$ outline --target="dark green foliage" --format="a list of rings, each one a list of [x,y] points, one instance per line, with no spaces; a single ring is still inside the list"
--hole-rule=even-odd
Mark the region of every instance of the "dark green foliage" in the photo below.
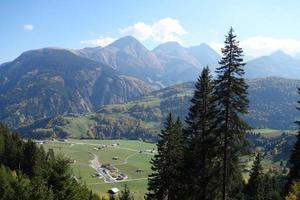
[[[247,196],[247,199],[252,200],[264,200],[264,192],[265,192],[263,187],[264,181],[263,168],[261,164],[261,157],[259,153],[258,153],[254,162],[253,167],[250,173],[250,179],[249,177],[248,183],[245,188],[245,192]]]
[[[130,191],[130,190],[127,185],[126,183],[124,186],[124,188],[121,192],[119,196],[119,200],[134,200],[134,198]]]
[[[263,183],[262,187],[263,187],[264,194],[263,192],[264,198],[262,199],[267,200],[281,200],[282,198],[282,193],[284,188],[284,184],[283,184],[285,177],[280,176],[282,175],[274,174],[270,174],[268,173],[264,175]]]
[[[249,200],[281,200],[282,198],[282,192],[284,188],[284,181],[285,177],[281,175],[268,173],[263,173],[262,159],[260,154],[257,154],[256,158],[253,165],[252,169],[250,173],[250,177],[244,189],[244,199]]]
[[[269,137],[265,137],[261,134],[253,133],[247,133],[246,137],[250,144],[248,147],[250,151],[254,152],[258,149],[260,149],[261,156],[265,159],[266,159],[272,162],[280,162],[288,160],[290,156],[291,151],[296,140],[296,136],[293,134],[283,133],[277,136]],[[277,152],[274,154],[275,150]],[[280,167],[284,167],[286,166],[282,166]]]
[[[48,188],[44,182],[39,179],[30,180],[30,179],[23,175],[19,173],[18,175],[14,172],[1,165],[0,170],[0,199],[11,200],[19,199],[26,200],[38,199],[49,200],[54,200],[52,191]]]
[[[88,195],[89,197],[89,192],[87,188],[86,187],[79,184],[77,182],[73,177],[72,172],[70,166],[70,161],[59,155],[54,158],[54,159],[49,161],[49,168],[47,174],[47,178],[48,184],[49,186],[50,184],[54,194],[54,198],[58,200],[71,199],[83,199],[87,198]]]
[[[239,47],[239,43],[236,39],[236,37],[233,33],[233,29],[231,28],[225,40],[225,46],[222,50],[223,57],[219,63],[221,66],[216,69],[217,77],[215,84],[215,95],[217,98],[219,115],[218,113],[218,120],[219,132],[223,140],[223,147],[224,145],[223,154],[223,199],[235,199],[237,194],[239,194],[240,188],[242,182],[241,171],[241,167],[239,163],[239,158],[242,154],[245,143],[245,136],[248,125],[242,120],[240,116],[247,113],[248,104],[247,93],[247,86],[243,78],[244,72],[243,67],[244,65],[242,56],[243,50]]]
[[[19,199],[26,200],[38,199],[49,200],[97,200],[96,196],[92,194],[87,188],[87,187],[77,182],[73,177],[69,161],[61,156],[55,156],[52,150],[45,154],[44,148],[39,148],[31,141],[24,142],[17,134],[12,134],[4,125],[0,124],[0,199],[11,200]]]
[[[216,135],[217,114],[215,98],[213,94],[213,86],[211,77],[208,68],[204,68],[195,86],[196,88],[194,95],[191,101],[191,106],[186,121],[187,126],[184,131],[186,139],[185,160],[185,167],[186,175],[185,182],[186,190],[185,194],[187,199],[203,200],[218,199],[220,196],[221,189],[217,183],[220,176],[221,176],[220,171],[220,148],[221,144],[217,134]]]
[[[181,173],[183,172],[181,165],[182,165],[183,155],[183,141],[182,126],[179,118],[175,123],[171,114],[169,114],[165,123],[165,128],[161,131],[160,135],[160,139],[157,144],[157,150],[158,152],[151,161],[153,173],[149,176],[148,189],[149,192],[145,195],[147,200],[158,200],[163,199],[174,200],[181,199],[180,193],[181,187],[180,181],[181,177]]]
[[[296,142],[292,151],[289,162],[290,168],[288,179],[286,186],[286,194],[291,188],[291,184],[292,186],[293,182],[296,182],[300,181],[300,122],[299,120],[295,122],[298,125],[299,129]],[[300,95],[300,88],[298,88],[298,92]],[[300,107],[297,107],[298,110],[300,110]],[[298,101],[298,104],[300,104],[300,101]]]

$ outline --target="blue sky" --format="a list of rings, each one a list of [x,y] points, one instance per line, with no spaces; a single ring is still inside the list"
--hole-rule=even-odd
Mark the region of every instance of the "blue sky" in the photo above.
[[[0,0],[0,63],[12,60],[24,51],[49,46],[72,48],[81,48],[89,46],[105,45],[120,37],[127,35],[134,35],[150,49],[163,42],[175,40],[186,46],[196,45],[204,42],[210,44],[214,49],[219,49],[229,27],[233,26],[247,54],[254,57],[265,55],[280,48],[293,56],[300,51],[300,11],[300,1],[296,0],[176,0],[106,0],[17,0]]]

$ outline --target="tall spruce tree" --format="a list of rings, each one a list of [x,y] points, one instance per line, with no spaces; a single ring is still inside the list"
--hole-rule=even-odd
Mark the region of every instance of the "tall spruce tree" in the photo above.
[[[217,122],[217,113],[215,99],[213,92],[213,82],[208,67],[205,66],[195,85],[196,89],[193,96],[186,121],[187,126],[184,131],[186,139],[185,162],[185,170],[187,173],[185,188],[186,188],[185,196],[187,199],[204,200],[216,199],[220,198],[221,187],[215,187],[219,185],[216,182],[220,175],[220,163],[218,158],[220,146],[220,141],[215,131]]]
[[[161,132],[159,136],[160,138],[157,144],[157,150],[158,152],[151,161],[153,173],[149,177],[148,188],[148,192],[146,195],[146,200],[173,200],[182,199],[180,195],[180,181],[182,168],[183,152],[183,143],[182,124],[178,118],[175,123],[171,113],[169,114],[165,123],[165,127]]]
[[[288,179],[286,186],[286,193],[288,193],[291,188],[291,186],[293,183],[294,182],[300,182],[300,122],[298,119],[295,123],[297,124],[299,128],[296,142],[292,151],[289,162],[290,168]],[[298,88],[298,94],[300,94],[300,88]],[[298,110],[300,110],[300,107],[297,107]],[[300,101],[298,101],[299,106],[300,105]]]
[[[245,136],[246,130],[248,129],[248,125],[241,119],[240,115],[247,113],[248,106],[247,91],[247,86],[243,78],[244,72],[243,66],[245,65],[242,56],[243,51],[240,47],[232,28],[231,27],[225,41],[225,46],[222,50],[222,57],[219,63],[221,65],[216,70],[217,78],[215,82],[215,94],[217,97],[219,114],[218,115],[219,132],[223,139],[223,170],[222,199],[225,200],[229,198],[231,199],[235,199],[240,190],[240,185],[242,181],[239,159],[242,153],[243,147],[246,143]]]
[[[264,179],[263,168],[261,164],[261,157],[259,153],[258,153],[255,159],[252,169],[250,173],[250,177],[248,182],[245,188],[245,193],[248,200],[263,200],[265,199],[264,190]]]

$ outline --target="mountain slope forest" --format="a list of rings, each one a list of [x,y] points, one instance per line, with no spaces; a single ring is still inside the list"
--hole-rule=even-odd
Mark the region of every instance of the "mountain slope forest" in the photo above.
[[[188,82],[159,90],[125,103],[100,106],[96,108],[97,112],[92,112],[82,116],[64,115],[38,121],[30,126],[20,128],[19,131],[27,137],[47,137],[55,135],[64,137],[85,138],[128,138],[135,139],[139,138],[146,139],[152,139],[156,137],[162,125],[163,120],[168,112],[172,112],[174,116],[178,116],[183,120],[186,115],[195,86],[193,82]],[[288,130],[295,129],[294,121],[297,117],[296,102],[297,104],[297,92],[296,88],[300,84],[299,80],[286,79],[273,77],[275,78],[265,78],[248,80],[249,88],[248,90],[250,102],[249,113],[242,117],[254,128],[269,128],[283,130]]]

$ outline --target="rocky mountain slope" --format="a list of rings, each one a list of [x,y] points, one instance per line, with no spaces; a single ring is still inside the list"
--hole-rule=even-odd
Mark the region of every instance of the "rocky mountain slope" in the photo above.
[[[168,42],[160,45],[152,51],[149,50],[145,47],[137,40],[130,36],[120,38],[120,39],[103,48],[102,47],[86,48],[75,51],[78,55],[94,60],[98,62],[107,64],[121,73],[127,75],[134,76],[149,83],[162,86],[175,84],[181,82],[194,80],[200,72],[203,66],[209,65],[214,70],[220,57],[215,51],[205,44],[188,48],[182,46],[176,42]]]
[[[276,51],[270,55],[257,58],[248,62],[245,68],[246,73],[246,77],[251,78],[260,78],[274,76],[282,77],[287,78],[300,79],[300,60],[296,59],[282,51]]]
[[[76,50],[76,53],[81,56],[91,59],[98,62],[105,63],[123,74],[134,76],[149,83],[164,86],[168,86],[188,81],[194,81],[204,66],[209,66],[212,72],[214,72],[220,59],[220,55],[207,44],[202,44],[197,46],[185,47],[176,42],[168,42],[159,45],[151,51],[146,48],[143,44],[131,36],[122,38],[103,48],[102,47],[88,48]],[[300,62],[299,57],[293,57],[280,50],[268,55],[249,60],[245,68],[247,78],[262,78],[274,76],[295,79],[300,79]]]
[[[31,124],[36,120],[55,116],[68,113],[81,114],[93,111],[95,106],[116,103],[121,103],[145,94],[153,90],[151,86],[135,78],[121,75],[110,67],[76,55],[70,51],[63,49],[58,49],[46,48],[25,52],[13,61],[0,65],[0,120],[12,127],[18,127]]]
[[[99,47],[93,48],[87,48],[76,51],[78,55],[91,59],[97,62],[104,63],[110,66],[115,69],[122,74],[127,75],[133,76],[150,83],[160,80],[159,74],[163,73],[163,69],[160,63],[155,54],[147,49],[137,40],[131,36],[127,36],[122,38],[103,48]]]

